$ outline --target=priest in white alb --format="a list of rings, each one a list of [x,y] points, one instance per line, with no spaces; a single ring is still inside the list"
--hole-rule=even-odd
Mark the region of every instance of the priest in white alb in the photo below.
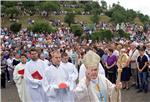
[[[83,61],[84,66],[85,64],[86,70],[86,74],[84,78],[80,80],[78,85],[77,86],[74,90],[75,96],[76,96],[75,101],[78,102],[119,102],[121,101],[120,90],[122,86],[121,82],[117,82],[117,84],[112,84],[107,78],[102,75],[98,74],[98,68],[100,60],[100,58],[96,53],[92,51],[88,51],[86,55],[84,56]],[[118,93],[119,91],[119,95]]]
[[[76,87],[76,82],[78,77],[78,73],[77,69],[74,64],[73,64],[69,62],[68,61],[69,57],[67,53],[62,53],[61,57],[62,59],[62,63],[61,61],[60,65],[64,70],[67,75],[68,73],[68,78],[69,76],[68,81],[68,82],[72,84],[70,85],[74,85],[69,87],[71,88],[72,88],[72,89]]]
[[[21,57],[21,61],[15,68],[13,74],[13,79],[16,85],[18,91],[19,97],[22,102],[30,102],[30,96],[29,96],[27,91],[26,88],[26,84],[24,79],[24,75],[25,65],[27,60],[26,55],[22,54]]]
[[[29,102],[48,102],[48,98],[44,90],[43,82],[45,77],[44,72],[44,71],[46,67],[45,63],[40,59],[38,58],[38,54],[37,49],[33,49],[35,48],[31,49],[31,59],[30,61],[26,63],[25,67],[26,71],[25,69],[25,75],[24,75],[26,83],[27,83],[27,89],[29,93],[30,97],[31,95],[31,101]]]
[[[43,85],[44,85],[44,89],[47,94],[49,101],[50,102],[74,102],[74,98],[71,91],[70,87],[72,83],[68,83],[70,82],[69,80],[69,76],[68,72],[64,70],[64,68],[60,65],[61,59],[61,55],[59,51],[56,51],[52,52],[52,65],[46,68],[45,73],[46,78]]]

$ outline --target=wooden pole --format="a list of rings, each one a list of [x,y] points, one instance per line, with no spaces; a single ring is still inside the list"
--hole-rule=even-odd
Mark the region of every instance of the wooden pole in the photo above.
[[[121,81],[121,77],[122,69],[121,64],[118,68],[118,74],[117,79],[117,83],[120,83]],[[119,102],[119,91],[121,90],[117,90],[117,102]]]

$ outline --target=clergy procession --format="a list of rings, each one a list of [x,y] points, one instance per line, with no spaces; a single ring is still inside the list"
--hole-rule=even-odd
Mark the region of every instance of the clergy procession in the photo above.
[[[121,101],[120,90],[122,86],[121,82],[119,81],[115,84],[111,83],[105,76],[105,72],[101,64],[100,63],[100,57],[93,51],[89,50],[85,55],[83,58],[84,71],[83,68],[80,72],[80,81],[79,79],[77,83],[78,76],[78,72],[77,69],[74,64],[68,62],[69,55],[66,52],[60,53],[60,51],[56,50],[51,53],[52,58],[51,61],[51,65],[49,66],[40,59],[39,60],[38,54],[38,50],[34,48],[30,51],[31,55],[31,59],[28,63],[26,55],[21,55],[21,61],[15,68],[13,74],[13,78],[16,84],[16,85],[20,99],[23,102],[119,102]]]
[[[136,7],[140,9],[136,10],[131,8],[126,9],[126,7],[122,4],[127,4],[127,0],[121,0],[115,3],[113,0],[93,0],[87,1],[81,0],[68,1],[64,0],[48,1],[42,1],[38,0],[30,1],[21,1],[23,0],[12,1],[2,0],[1,5],[1,16],[2,20],[0,30],[0,37],[1,41],[0,48],[1,66],[0,70],[2,102],[150,102],[150,16],[146,15],[147,13],[142,14],[141,9],[146,7],[141,5],[145,1],[130,3],[135,0],[130,0],[128,3],[136,5],[138,3],[142,3]]]

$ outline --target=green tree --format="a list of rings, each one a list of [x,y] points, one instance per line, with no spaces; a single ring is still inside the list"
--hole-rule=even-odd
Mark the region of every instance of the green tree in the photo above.
[[[107,10],[107,2],[103,0],[101,2],[102,7],[101,5],[101,7],[103,12],[106,12]]]
[[[130,34],[125,32],[121,29],[120,28],[117,32],[119,38],[129,38],[130,36]]]
[[[102,33],[104,38],[102,39],[106,40],[111,41],[111,40],[113,37],[113,35],[111,31],[109,30],[102,30],[101,33]]]
[[[99,16],[97,15],[93,15],[92,17],[91,15],[91,20],[92,22],[97,24],[99,21]]]
[[[98,41],[102,40],[102,36],[100,32],[96,32],[92,33],[92,36],[91,37],[93,41]]]
[[[10,8],[6,8],[5,11],[6,14],[10,16],[8,17],[14,17],[18,16],[19,12],[19,10],[15,7],[8,7]]]
[[[1,5],[1,13],[5,13],[6,9],[7,8],[3,5]]]
[[[10,26],[10,30],[14,32],[15,33],[19,32],[21,28],[21,24],[16,22],[13,22]]]
[[[117,4],[113,6],[112,10],[111,21],[116,22],[114,23],[118,23],[125,22],[126,18],[126,12],[124,8]]]
[[[22,4],[23,8],[27,10],[25,11],[31,15],[35,14],[36,11],[38,6],[40,3],[36,1],[23,1]]]
[[[139,13],[138,16],[142,23],[146,23],[150,21],[150,19],[148,15],[145,15],[141,13]]]
[[[87,11],[93,13],[91,14],[101,13],[102,12],[102,8],[101,10],[99,3],[98,5],[98,2],[86,2],[84,7],[84,11]]]
[[[137,16],[136,12],[132,9],[130,9],[126,11],[126,20],[127,22],[131,22],[132,23]]]
[[[95,8],[97,9],[92,9],[91,12],[93,15],[99,15],[104,11],[100,8]]]
[[[36,4],[36,2],[34,1],[23,1],[22,4],[23,7],[26,8],[30,9],[31,8],[35,6]]]
[[[48,22],[40,21],[36,22],[32,25],[33,26],[28,27],[28,30],[35,32],[33,33],[37,32],[41,33],[45,32],[52,33],[50,32],[55,32],[55,29],[51,26],[50,26]]]
[[[66,22],[69,26],[70,27],[73,22],[74,24],[75,19],[75,15],[70,13],[71,14],[67,14],[64,18],[65,24]]]
[[[71,26],[71,30],[75,35],[76,36],[82,37],[81,36],[83,33],[83,28],[79,25],[73,25]]]
[[[5,6],[6,7],[12,7],[16,6],[17,2],[16,4],[16,1],[1,1],[1,4]]]
[[[113,35],[111,31],[109,30],[101,30],[97,32],[94,32],[92,35],[92,40],[94,41],[98,41],[102,40],[111,41],[111,40],[113,37]]]
[[[48,13],[47,17],[49,14],[50,13],[53,11],[57,11],[60,10],[60,6],[58,2],[54,1],[49,1],[51,2],[48,1],[46,2],[41,3],[40,9],[43,11],[45,11]]]

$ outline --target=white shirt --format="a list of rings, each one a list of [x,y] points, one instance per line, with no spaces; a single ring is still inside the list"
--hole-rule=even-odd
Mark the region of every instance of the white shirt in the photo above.
[[[131,49],[129,52],[129,57],[131,57],[131,60],[136,61],[139,55],[139,51],[137,49],[133,50]]]
[[[13,59],[14,58],[10,59],[11,58],[7,59],[8,70],[13,70],[11,68],[14,68],[13,67],[12,62],[13,64]],[[10,68],[8,67],[12,67]]]
[[[78,73],[77,69],[74,64],[73,64],[69,62],[65,63],[61,62],[60,66],[64,69],[64,71],[68,73],[69,75],[69,81],[74,83],[71,83],[75,85],[72,86],[72,90],[76,85],[76,82],[74,81],[76,81],[78,77]]]
[[[31,97],[32,102],[48,102],[48,96],[47,98],[45,91],[44,93],[44,88],[43,83],[45,76],[44,72],[46,67],[45,63],[40,59],[39,59],[36,61],[30,60],[30,61],[26,63],[25,67],[26,71],[25,69],[25,75],[24,73],[25,80],[27,84],[27,89],[29,92],[29,94]],[[38,71],[39,73],[42,77],[42,79],[40,80],[33,78],[32,75],[35,71]]]
[[[47,81],[49,83],[44,85],[48,88],[45,89],[45,91],[47,94],[49,102],[74,102],[74,97],[73,97],[71,92],[69,88],[63,89],[59,89],[58,85],[63,82],[69,85],[68,82],[69,78],[69,74],[66,72],[65,71],[61,66],[57,67],[55,67],[52,63],[52,65],[46,68],[45,70],[45,74],[46,78],[45,78]]]
[[[21,77],[25,75],[21,75],[17,72],[20,70],[24,70],[23,69],[25,70],[25,64],[20,63],[16,66],[15,67],[13,74],[13,78],[16,84],[16,85],[20,99],[22,102],[30,102],[31,101],[31,97],[29,95],[27,90],[26,89],[26,84],[24,78]]]
[[[50,66],[50,62],[46,59],[44,59],[44,63],[48,66],[46,67]]]

